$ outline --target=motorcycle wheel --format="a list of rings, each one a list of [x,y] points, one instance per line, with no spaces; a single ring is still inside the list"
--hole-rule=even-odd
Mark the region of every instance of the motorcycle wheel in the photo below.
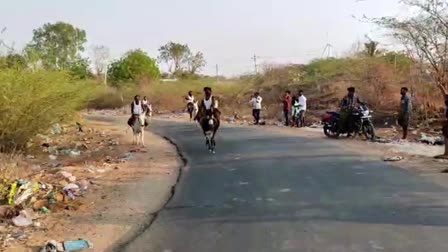
[[[375,130],[373,125],[371,121],[364,123],[363,128],[362,126],[362,131],[367,140],[369,140],[373,141],[375,138]]]
[[[326,126],[324,126],[324,133],[327,137],[332,138],[338,138],[339,136],[340,135],[336,132],[332,131],[332,129],[330,127]]]

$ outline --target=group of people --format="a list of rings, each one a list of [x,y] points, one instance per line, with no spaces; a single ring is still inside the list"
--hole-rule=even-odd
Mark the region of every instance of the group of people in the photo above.
[[[281,99],[283,104],[283,110],[286,126],[303,126],[305,113],[307,109],[307,99],[304,95],[303,90],[299,90],[296,95],[291,96],[291,91],[287,90]],[[185,98],[189,111],[192,107],[197,110],[194,116],[194,120],[198,121],[201,125],[205,115],[209,115],[218,120],[221,114],[218,108],[218,101],[212,94],[212,89],[209,87],[204,87],[204,98],[198,106],[196,99],[190,90]],[[342,100],[340,106],[340,130],[346,125],[351,115],[358,105],[364,104],[358,96],[354,87],[349,87],[347,95]],[[407,87],[402,87],[400,92],[401,96],[401,103],[398,118],[398,124],[402,127],[403,133],[402,138],[407,139],[409,124],[411,120],[412,108],[411,98],[408,94],[409,90]],[[127,124],[132,125],[134,119],[143,114],[150,116],[152,112],[152,107],[146,96],[141,100],[139,95],[136,95],[131,105],[131,117]],[[259,92],[255,92],[250,99],[250,103],[253,109],[252,114],[256,125],[260,123],[260,117],[263,100]]]
[[[407,139],[408,134],[408,130],[411,119],[412,111],[412,103],[410,95],[408,94],[409,90],[407,87],[402,87],[400,91],[401,98],[400,105],[397,122],[402,128],[402,139]],[[347,88],[348,94],[342,99],[340,107],[340,118],[339,131],[343,131],[343,127],[347,127],[348,122],[355,108],[363,103],[358,96],[354,87]]]
[[[291,125],[292,126],[302,127],[304,124],[304,118],[307,107],[307,99],[304,94],[303,90],[299,90],[296,95],[291,96],[291,91],[287,90],[285,93],[284,97],[280,98],[283,104],[283,112],[285,119],[285,125],[287,126]],[[262,106],[262,102],[263,100],[259,92],[255,92],[252,96],[249,102],[252,106],[252,113],[254,120],[254,124],[257,125],[260,123],[260,117]]]
[[[300,127],[304,126],[305,115],[307,108],[307,99],[304,94],[303,90],[299,90],[297,94],[292,96],[289,89],[281,99],[283,103],[283,112],[286,126],[295,126]],[[347,125],[354,110],[363,103],[358,96],[354,87],[349,87],[347,95],[343,97],[340,106],[340,118],[341,122],[339,125],[341,132],[346,125]],[[411,98],[408,93],[410,90],[406,87],[402,87],[400,91],[401,97],[401,103],[398,118],[398,123],[402,128],[403,132],[402,139],[406,139],[408,135],[408,130],[412,112],[412,105]],[[262,106],[262,102],[263,100],[259,92],[255,92],[250,99],[250,103],[253,109],[252,114],[256,125],[260,123],[260,117]]]
[[[221,114],[218,108],[218,101],[212,94],[212,89],[209,87],[204,87],[203,92],[204,90],[204,99],[198,102],[194,96],[192,91],[188,92],[187,96],[185,96],[185,100],[187,104],[187,110],[190,114],[190,118],[201,123],[201,119],[206,115],[211,115],[215,118],[219,120],[220,114]]]

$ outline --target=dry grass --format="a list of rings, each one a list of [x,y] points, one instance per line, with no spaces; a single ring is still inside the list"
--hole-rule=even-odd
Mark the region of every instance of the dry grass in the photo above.
[[[61,72],[40,71],[36,72],[8,70],[0,71],[0,152],[10,152],[16,150],[22,150],[31,138],[47,130],[53,124],[57,122],[63,122],[71,119],[77,110],[84,108],[87,101],[90,95],[94,94],[94,86],[89,83],[75,81],[68,74]]]

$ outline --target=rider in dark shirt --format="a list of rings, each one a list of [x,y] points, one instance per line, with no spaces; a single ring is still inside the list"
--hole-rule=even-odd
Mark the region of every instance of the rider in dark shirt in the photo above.
[[[355,88],[354,87],[350,87],[347,89],[348,93],[343,99],[342,99],[340,108],[340,116],[339,133],[341,132],[348,127],[348,123],[350,119],[350,117],[357,105],[362,104],[362,102],[356,94],[355,92]]]

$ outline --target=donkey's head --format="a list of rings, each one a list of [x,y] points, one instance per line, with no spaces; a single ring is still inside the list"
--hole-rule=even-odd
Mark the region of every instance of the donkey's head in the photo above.
[[[135,118],[133,123],[132,127],[134,134],[139,134],[145,126],[145,115],[143,114]]]

